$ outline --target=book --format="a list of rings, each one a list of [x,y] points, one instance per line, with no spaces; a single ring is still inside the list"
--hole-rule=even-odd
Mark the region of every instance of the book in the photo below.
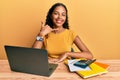
[[[92,70],[86,71],[76,71],[77,75],[78,74],[83,78],[88,78],[93,76],[100,75],[104,73],[105,73],[109,72],[104,68],[94,63],[90,64],[92,65],[89,65],[91,69]]]
[[[110,65],[103,63],[95,61],[96,62],[94,62],[90,65],[88,66],[92,69],[91,70],[87,70],[83,71],[85,70],[81,70],[75,71],[75,72],[83,78],[87,78],[99,75],[109,72],[107,70]],[[68,67],[68,60],[65,60],[64,62]],[[82,59],[73,59],[71,60],[78,60],[76,61],[80,60]],[[77,61],[74,62],[75,63]]]
[[[104,63],[98,62],[93,62],[96,64],[100,66],[105,69],[108,69],[110,65]]]

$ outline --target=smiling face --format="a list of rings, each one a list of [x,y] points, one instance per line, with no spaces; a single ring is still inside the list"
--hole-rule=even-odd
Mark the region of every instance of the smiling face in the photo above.
[[[56,28],[59,27],[63,27],[64,22],[65,24],[66,18],[66,11],[64,7],[62,6],[57,6],[52,13],[51,18],[53,22],[54,26],[52,27]]]

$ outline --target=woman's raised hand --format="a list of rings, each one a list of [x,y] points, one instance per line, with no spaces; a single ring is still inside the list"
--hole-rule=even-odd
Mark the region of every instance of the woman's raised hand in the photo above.
[[[43,22],[41,22],[41,27],[40,34],[38,34],[42,37],[43,37],[49,33],[53,31],[59,30],[57,29],[59,28],[53,29],[48,25],[44,25],[46,24]]]

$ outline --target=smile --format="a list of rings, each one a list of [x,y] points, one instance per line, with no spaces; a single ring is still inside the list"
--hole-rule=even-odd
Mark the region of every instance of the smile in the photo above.
[[[56,20],[56,22],[60,24],[61,22],[62,24],[63,20]]]

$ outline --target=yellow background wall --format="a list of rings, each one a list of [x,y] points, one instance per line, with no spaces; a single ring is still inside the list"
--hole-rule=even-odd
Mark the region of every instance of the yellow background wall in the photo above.
[[[69,23],[72,29],[78,33],[82,40],[92,52],[95,58],[100,59],[120,59],[120,4],[120,0],[59,0],[59,2],[62,2],[67,6],[69,15]],[[5,53],[4,46],[5,44],[10,45],[15,45],[20,46],[31,47],[33,43],[35,40],[35,38],[38,33],[40,29],[40,23],[41,21],[45,21],[48,10],[54,3],[58,2],[58,0],[0,0],[0,59],[6,59],[6,55]]]

